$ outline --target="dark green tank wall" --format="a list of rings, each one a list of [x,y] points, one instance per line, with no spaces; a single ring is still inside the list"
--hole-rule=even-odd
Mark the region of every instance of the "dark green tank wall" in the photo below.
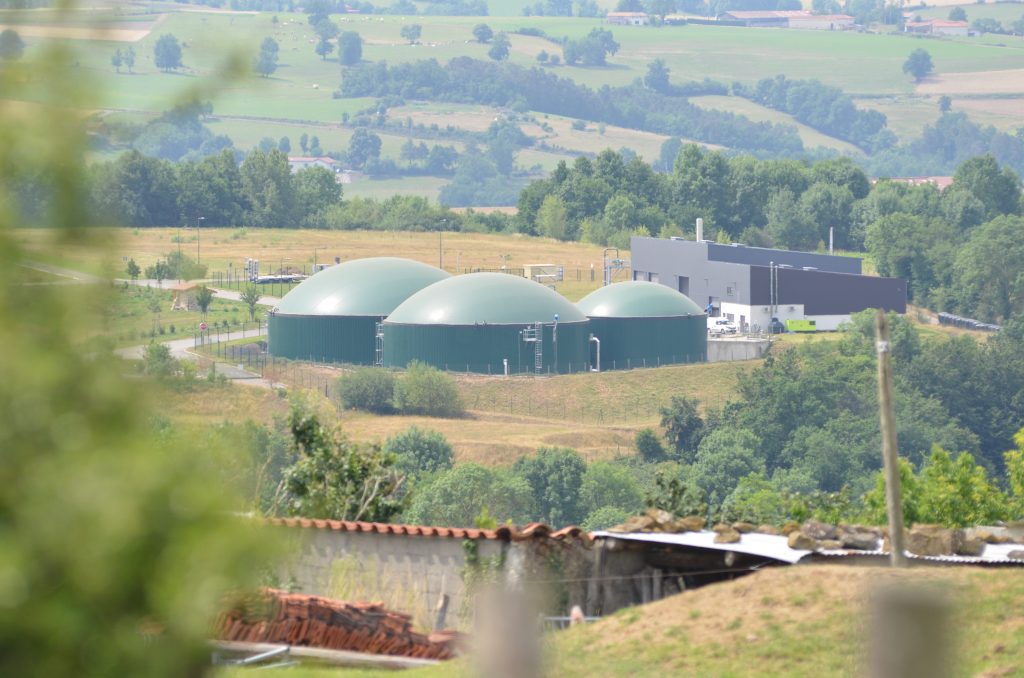
[[[274,356],[291,359],[369,365],[374,364],[376,349],[376,325],[383,318],[363,316],[324,316],[279,314],[268,315],[269,352]]]
[[[624,369],[682,363],[705,362],[707,355],[707,325],[705,315],[671,317],[609,318],[596,317],[590,319],[590,332],[600,340],[601,370]]]
[[[415,359],[444,370],[490,374],[503,374],[503,359],[508,359],[510,374],[534,372],[534,344],[522,342],[521,331],[533,326],[527,325],[436,325],[384,323],[384,365],[390,367],[405,367]],[[570,373],[583,372],[589,369],[589,328],[587,322],[559,323],[557,333],[557,363],[555,357],[552,325],[543,327],[543,373]]]

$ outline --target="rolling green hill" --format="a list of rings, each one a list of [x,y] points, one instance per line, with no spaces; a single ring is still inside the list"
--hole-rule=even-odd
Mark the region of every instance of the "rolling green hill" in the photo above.
[[[77,12],[58,21],[54,12],[0,12],[0,22],[15,25],[25,32],[26,59],[53,43],[68,43],[76,49],[72,64],[90,94],[90,107],[157,114],[189,96],[212,100],[217,118],[209,123],[214,132],[230,135],[239,148],[250,148],[263,137],[295,139],[304,132],[318,135],[325,151],[343,150],[352,131],[341,127],[341,118],[373,106],[372,99],[333,99],[343,74],[335,56],[323,61],[313,52],[314,34],[304,14],[188,11],[173,3],[139,3],[121,11]],[[1006,36],[997,44],[987,38],[922,40],[898,34],[849,33],[705,26],[641,27],[608,26],[600,19],[520,16],[526,1],[494,4],[492,17],[384,16],[333,16],[343,31],[358,31],[364,39],[364,59],[401,63],[433,58],[443,63],[460,55],[486,60],[487,46],[473,41],[472,27],[485,21],[497,32],[532,27],[554,37],[580,38],[595,28],[610,28],[621,47],[604,68],[558,66],[547,70],[593,88],[624,85],[642,77],[653,58],[664,59],[676,84],[708,77],[726,83],[749,82],[783,73],[790,79],[816,78],[854,95],[868,96],[857,105],[877,108],[893,118],[892,128],[905,140],[934,119],[941,86],[931,86],[926,96],[913,96],[913,85],[901,70],[908,52],[923,45],[930,52],[939,74],[991,72],[994,78],[1024,62],[1024,41]],[[567,118],[552,121],[553,134],[528,133],[552,148],[526,151],[517,163],[547,169],[577,153],[626,147],[652,161],[664,137],[634,130],[573,130]],[[793,122],[790,117],[730,96],[698,99],[700,106],[740,113],[754,120]],[[265,37],[273,37],[280,46],[280,66],[269,78],[240,74],[232,66],[246,68]],[[184,69],[164,74],[154,67],[152,49],[159,36],[170,33],[182,41]],[[540,36],[511,35],[511,62],[533,67],[537,52],[560,53],[560,46]],[[961,107],[968,114],[1008,130],[1020,125],[1022,118],[1013,105],[973,103]],[[481,131],[480,108],[444,104],[432,113],[458,129]],[[855,152],[849,144],[798,124],[805,147],[824,146],[846,153]],[[130,45],[138,53],[134,73],[116,73],[109,60],[114,51]],[[390,129],[382,136],[384,157],[396,158],[407,136]],[[970,6],[971,13],[1008,19],[1024,4],[1005,6]],[[135,33],[134,43],[123,33],[68,34],[66,30],[88,28],[90,23]],[[400,36],[401,27],[411,22],[423,25],[421,44],[409,45]],[[389,188],[437,194],[413,179],[392,181]],[[402,121],[414,103],[389,112],[389,120]],[[381,183],[368,193],[380,194]],[[428,144],[452,142],[426,139]]]

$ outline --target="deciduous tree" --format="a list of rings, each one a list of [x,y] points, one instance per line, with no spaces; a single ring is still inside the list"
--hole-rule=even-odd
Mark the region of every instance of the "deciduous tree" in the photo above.
[[[342,32],[339,38],[339,59],[342,65],[351,66],[359,63],[362,58],[362,39],[359,33],[351,31]]]
[[[929,52],[921,48],[917,48],[911,53],[903,65],[903,72],[912,76],[915,81],[919,82],[929,75],[935,69]]]
[[[8,28],[0,32],[0,59],[7,61],[14,61],[20,59],[24,51],[25,45],[18,32],[12,29]]]
[[[156,42],[154,46],[154,62],[157,67],[164,71],[175,70],[182,67],[182,51],[181,46],[177,38],[172,34],[163,34]]]

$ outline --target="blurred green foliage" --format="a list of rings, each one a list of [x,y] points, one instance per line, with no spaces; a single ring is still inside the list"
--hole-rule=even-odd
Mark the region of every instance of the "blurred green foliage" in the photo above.
[[[18,278],[24,256],[12,231],[27,224],[49,227],[55,245],[72,243],[81,247],[109,247],[90,230],[83,165],[88,141],[79,117],[70,109],[92,85],[66,42],[31,42],[25,59],[0,70],[0,90],[7,100],[0,105],[0,536],[0,676],[198,676],[210,662],[206,642],[225,595],[253,583],[253,568],[267,563],[255,523],[237,517],[233,491],[213,469],[217,450],[203,449],[190,440],[164,437],[153,428],[146,380],[124,378],[125,367],[108,354],[82,352],[78,340],[94,326],[93,307],[63,286],[27,286]],[[38,203],[29,205],[13,196],[27,180],[44,188]],[[28,88],[38,105],[12,105]],[[100,297],[108,292],[99,285],[91,293]]]

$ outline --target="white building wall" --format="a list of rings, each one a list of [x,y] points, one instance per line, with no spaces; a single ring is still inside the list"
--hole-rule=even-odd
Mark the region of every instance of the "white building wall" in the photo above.
[[[771,306],[754,306],[730,303],[722,303],[722,315],[736,322],[741,332],[758,330],[767,331],[772,317]],[[833,331],[838,329],[840,325],[850,320],[850,314],[830,315],[805,315],[803,304],[779,304],[777,308],[777,318],[784,323],[788,320],[799,320],[806,319],[815,321],[818,331]],[[746,328],[740,324],[746,322]]]

